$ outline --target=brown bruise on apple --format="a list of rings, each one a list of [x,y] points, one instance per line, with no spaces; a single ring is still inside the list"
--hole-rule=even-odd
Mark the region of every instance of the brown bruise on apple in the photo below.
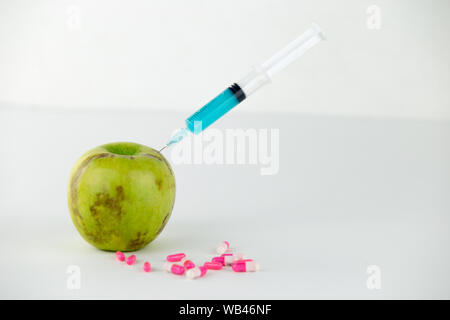
[[[102,153],[96,155],[90,156],[85,159],[78,168],[73,175],[70,185],[71,195],[71,204],[70,202],[73,212],[73,213],[81,222],[79,221],[75,221],[82,224],[83,218],[79,212],[78,205],[78,200],[77,187],[79,179],[87,166],[90,162],[96,159],[108,157],[114,157],[114,154]]]
[[[99,212],[102,208],[106,208],[108,211],[119,219],[121,219],[123,213],[121,203],[124,199],[124,192],[122,186],[116,186],[116,195],[113,197],[110,196],[109,193],[103,192],[96,193],[96,199],[93,205],[89,207],[91,213],[94,218],[98,216]]]

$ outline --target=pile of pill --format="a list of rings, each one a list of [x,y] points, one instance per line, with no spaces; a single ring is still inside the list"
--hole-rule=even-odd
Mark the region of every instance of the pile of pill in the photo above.
[[[118,251],[115,254],[118,261],[124,262],[125,261],[127,265],[133,265],[136,261],[137,260],[136,255],[132,255],[127,258],[122,252]],[[144,261],[143,269],[145,272],[149,272],[151,271],[151,267],[150,263],[146,261],[145,263]]]
[[[217,248],[216,251],[220,256],[213,257],[210,261],[205,262],[202,266],[196,266],[194,262],[186,258],[186,254],[182,253],[171,254],[167,256],[166,260],[163,267],[165,271],[180,276],[184,275],[189,279],[193,279],[203,277],[207,272],[207,270],[221,270],[229,265],[234,272],[254,272],[259,270],[259,264],[251,259],[246,259],[242,253],[232,253],[229,242],[224,240]],[[122,262],[125,261],[126,265],[131,265],[135,264],[137,258],[134,254],[126,258],[122,252],[118,251],[116,253],[116,259]],[[151,272],[151,266],[149,262],[145,260],[143,267],[144,272]]]

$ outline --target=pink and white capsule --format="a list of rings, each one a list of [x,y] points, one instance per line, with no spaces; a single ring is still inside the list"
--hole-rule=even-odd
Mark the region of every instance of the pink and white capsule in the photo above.
[[[136,256],[134,255],[129,256],[126,260],[126,262],[129,266],[130,265],[134,264],[136,260]]]
[[[259,270],[259,264],[252,260],[238,260],[233,263],[232,266],[233,271],[238,272],[254,272]]]
[[[195,265],[191,260],[187,260],[183,262],[183,265],[186,270],[187,270],[191,269],[195,267]]]
[[[118,251],[115,253],[116,255],[117,260],[121,261],[125,261],[126,257],[125,256],[122,252]]]
[[[207,270],[205,267],[201,266],[199,267],[195,267],[186,271],[186,277],[189,279],[194,279],[199,277],[203,277],[206,274]]]
[[[178,253],[176,254],[168,255],[166,259],[168,260],[166,261],[173,262],[178,262],[182,260],[182,259],[186,257],[187,256],[183,253]]]
[[[203,266],[207,269],[216,270],[221,270],[223,266],[222,264],[213,262],[205,262]]]
[[[175,274],[180,275],[184,274],[185,270],[185,268],[181,265],[178,264],[174,262],[165,262],[164,265],[164,269],[168,272],[174,273]]]
[[[224,265],[232,265],[235,261],[242,260],[244,257],[245,256],[241,253],[232,254],[230,253],[225,253],[227,254],[222,254],[221,257],[223,257],[224,261]]]
[[[170,262],[166,261],[165,263],[164,261],[163,267],[165,271],[170,272],[171,272],[171,268],[174,263],[175,265],[175,262]]]
[[[151,270],[151,266],[149,262],[145,262],[143,268],[144,272],[150,272]]]
[[[219,254],[223,254],[228,251],[230,246],[228,241],[224,241],[216,248],[216,252]]]

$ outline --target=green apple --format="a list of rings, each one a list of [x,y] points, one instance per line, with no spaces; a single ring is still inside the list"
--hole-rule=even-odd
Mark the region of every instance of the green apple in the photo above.
[[[118,142],[100,146],[85,153],[76,163],[71,172],[68,190],[68,203],[72,220],[77,230],[86,241],[99,249],[115,251],[132,251],[140,249],[157,237],[167,223],[173,208],[175,197],[175,180],[173,172],[168,162],[160,152],[143,145],[126,142]]]

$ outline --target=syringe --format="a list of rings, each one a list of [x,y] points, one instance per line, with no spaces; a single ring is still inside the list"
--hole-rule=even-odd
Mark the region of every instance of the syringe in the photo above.
[[[197,134],[205,129],[224,115],[234,107],[252,94],[264,85],[270,83],[272,77],[278,73],[322,40],[324,36],[320,28],[317,24],[312,24],[305,32],[261,65],[256,67],[242,79],[225,90],[191,116],[185,120],[186,127],[178,130],[174,133],[164,147],[160,151],[171,145],[180,141],[190,132]]]

